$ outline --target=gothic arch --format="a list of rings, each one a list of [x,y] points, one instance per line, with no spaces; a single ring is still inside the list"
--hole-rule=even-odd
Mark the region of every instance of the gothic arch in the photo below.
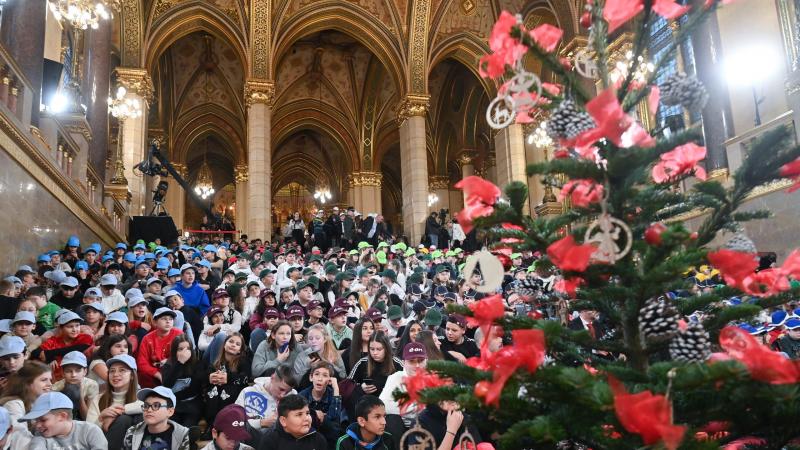
[[[431,53],[430,58],[429,70],[432,70],[442,61],[449,58],[459,62],[472,73],[484,88],[488,95],[492,97],[496,95],[497,86],[489,80],[480,76],[478,70],[478,62],[481,56],[489,52],[489,48],[485,41],[471,33],[458,33],[448,37],[437,44]]]
[[[195,115],[188,121],[176,125],[175,128],[174,153],[178,161],[186,161],[190,150],[196,141],[210,134],[217,136],[219,140],[228,144],[226,149],[234,164],[243,164],[246,160],[242,138],[236,131],[234,125],[213,111],[204,111]]]

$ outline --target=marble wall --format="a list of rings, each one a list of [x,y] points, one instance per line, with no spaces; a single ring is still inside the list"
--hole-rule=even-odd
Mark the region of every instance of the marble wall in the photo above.
[[[0,254],[0,274],[13,273],[20,264],[35,265],[36,256],[44,251],[63,248],[68,237],[73,234],[79,236],[83,247],[95,242],[103,243],[99,237],[91,230],[58,199],[46,189],[10,156],[4,149],[0,147],[0,235],[4,244],[4,249]],[[109,244],[103,244],[104,249]]]

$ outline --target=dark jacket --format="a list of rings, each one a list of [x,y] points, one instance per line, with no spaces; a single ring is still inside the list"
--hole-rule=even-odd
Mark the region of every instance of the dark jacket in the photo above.
[[[425,234],[428,235],[434,234],[438,235],[441,228],[441,226],[438,221],[436,217],[430,215],[427,219],[425,225]],[[443,247],[445,246],[440,246]]]
[[[341,436],[336,443],[336,450],[395,450],[396,448],[392,436],[387,432],[383,432],[385,433],[372,442],[366,443],[369,447],[362,445],[363,441],[360,434],[360,427],[357,423],[353,423],[348,428],[345,435]]]
[[[386,234],[384,223],[377,223],[376,228],[374,235],[370,238],[369,233],[372,228],[373,224],[376,219],[375,217],[368,217],[362,221],[361,230],[364,239],[374,246],[377,246],[377,244]]]
[[[435,448],[441,444],[446,434],[447,429],[446,422],[447,416],[446,412],[437,405],[428,405],[419,415],[419,425],[423,428],[431,433],[436,442]],[[468,430],[477,443],[483,442],[479,433],[475,426],[470,423],[469,417],[465,415],[461,426],[457,432],[453,442],[456,444],[465,430]]]
[[[2,295],[0,295],[0,319],[13,319],[15,315],[20,302],[19,298]]]
[[[257,447],[258,450],[327,450],[327,442],[323,436],[312,429],[309,433],[297,439],[283,430],[280,422],[276,422],[275,426],[267,431],[261,438]]]
[[[354,236],[355,223],[352,217],[346,216],[343,222],[343,235],[344,239],[348,240],[352,240]]]

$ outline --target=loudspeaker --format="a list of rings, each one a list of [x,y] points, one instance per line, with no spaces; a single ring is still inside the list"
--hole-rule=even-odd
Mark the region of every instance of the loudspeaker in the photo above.
[[[45,58],[43,65],[42,92],[42,96],[41,103],[45,105],[50,105],[51,98],[56,94],[61,79],[64,67],[62,63],[51,60]]]
[[[139,239],[142,239],[146,242],[153,242],[158,237],[161,241],[162,245],[167,246],[171,245],[177,242],[178,236],[178,231],[171,216],[135,216],[130,218],[129,229],[129,241],[134,242]]]

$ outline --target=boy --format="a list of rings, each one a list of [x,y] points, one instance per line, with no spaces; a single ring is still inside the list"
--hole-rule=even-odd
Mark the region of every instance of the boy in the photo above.
[[[113,274],[107,273],[101,277],[99,284],[103,297],[101,301],[105,309],[106,313],[111,313],[127,306],[126,299],[117,287],[118,281],[117,277]]]
[[[463,363],[470,357],[479,356],[480,352],[474,340],[470,339],[465,336],[467,329],[467,323],[465,317],[458,314],[449,314],[445,330],[446,339],[441,341],[441,350],[446,360],[457,361]]]
[[[202,450],[254,450],[250,446],[240,443],[251,439],[251,435],[247,432],[245,424],[246,424],[247,416],[244,408],[239,405],[232,404],[225,407],[216,415],[211,432],[213,440],[206,445]]]
[[[172,341],[177,336],[183,332],[173,327],[176,315],[175,311],[165,307],[157,309],[153,317],[154,323],[154,328],[143,338],[141,342],[137,359],[139,382],[142,387],[153,387],[161,383],[161,374],[159,370],[162,365],[166,362]]]
[[[316,300],[312,300],[307,306],[306,308],[308,316],[305,322],[304,327],[306,330],[317,323],[321,323],[326,326],[328,322],[323,316],[323,308],[322,303]]]
[[[123,441],[123,450],[153,449],[174,450],[189,450],[189,429],[169,419],[175,412],[176,399],[172,391],[168,388],[160,386],[153,389],[142,389],[137,394],[137,399],[142,401],[143,421],[129,428]]]
[[[20,421],[34,421],[35,434],[30,443],[28,450],[80,449],[87,450],[108,450],[107,440],[100,428],[96,424],[73,420],[72,415],[73,404],[69,398],[60,392],[46,392],[38,397],[32,406],[30,412],[21,417]]]
[[[53,384],[52,389],[54,391],[62,392],[70,398],[73,403],[73,417],[79,417],[82,421],[86,418],[89,406],[95,397],[99,396],[99,387],[97,382],[86,377],[87,371],[87,361],[86,356],[82,353],[77,351],[73,351],[66,354],[62,360],[61,365],[63,372],[63,379]]]
[[[25,311],[18,311],[11,323],[11,329],[12,335],[20,337],[25,341],[28,352],[31,352],[37,349],[42,344],[42,338],[33,333],[36,326],[36,317],[33,312]]]
[[[296,383],[292,375],[292,368],[287,365],[279,365],[271,377],[259,377],[254,380],[255,385],[244,388],[240,393],[235,403],[244,407],[249,418],[248,422],[253,429],[259,431],[259,435],[253,437],[253,443],[258,442],[261,430],[272,427],[276,423],[278,416],[278,404],[285,396],[297,393],[294,389]]]
[[[11,335],[4,335],[0,340],[0,388],[4,388],[10,375],[17,372],[23,365],[25,361],[26,349],[25,342],[19,337]]]
[[[312,385],[299,393],[308,402],[312,417],[312,426],[317,430],[330,442],[334,442],[341,433],[342,422],[347,422],[347,417],[342,405],[342,399],[340,395],[338,383],[335,374],[334,368],[328,361],[318,361],[311,366],[309,378]]]
[[[46,288],[39,286],[29,288],[26,292],[26,298],[34,302],[37,309],[37,323],[42,326],[45,331],[50,330],[54,328],[54,320],[55,312],[59,310],[59,306],[49,301],[48,302]]]
[[[333,306],[329,312],[329,322],[327,326],[329,332],[338,351],[349,349],[353,336],[353,332],[351,328],[347,326],[347,315],[348,311],[344,307],[338,306]]]
[[[348,427],[346,434],[340,437],[336,444],[336,450],[392,450],[396,448],[391,434],[385,432],[386,424],[386,412],[384,403],[376,397],[371,395],[364,395],[355,406],[356,421]]]
[[[323,450],[327,448],[327,443],[324,437],[311,428],[312,422],[308,404],[304,398],[298,395],[288,395],[279,402],[278,409],[279,422],[260,439],[258,450]]]

